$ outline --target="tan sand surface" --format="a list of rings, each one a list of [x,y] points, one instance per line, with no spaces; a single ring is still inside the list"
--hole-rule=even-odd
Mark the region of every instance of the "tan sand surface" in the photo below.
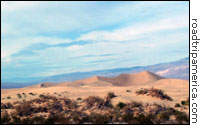
[[[170,106],[174,107],[175,103],[179,103],[183,100],[186,100],[189,96],[189,83],[187,80],[175,79],[166,79],[147,71],[134,74],[122,74],[116,77],[104,77],[96,76],[89,78],[72,82],[64,82],[56,84],[48,83],[44,83],[28,87],[15,89],[1,89],[1,102],[10,102],[24,100],[28,100],[36,98],[41,94],[46,94],[53,95],[59,97],[67,97],[73,99],[77,99],[78,97],[85,98],[89,96],[98,96],[102,97],[106,96],[108,92],[114,92],[117,97],[112,99],[113,104],[120,102],[124,102],[137,101],[145,103],[157,103],[163,105]],[[144,95],[136,95],[136,91],[142,88],[150,88],[152,87],[156,88],[161,89],[173,99],[173,101],[161,100],[161,99]],[[18,98],[17,94],[21,94],[22,98]],[[32,96],[30,93],[37,94]],[[7,97],[11,97],[11,99],[7,99]],[[132,92],[127,92],[128,89]],[[21,93],[25,93],[25,97],[23,94]]]

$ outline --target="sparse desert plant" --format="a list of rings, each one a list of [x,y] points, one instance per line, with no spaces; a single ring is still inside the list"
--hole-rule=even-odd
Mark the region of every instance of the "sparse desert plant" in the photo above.
[[[181,106],[178,102],[177,104],[176,102],[175,107],[181,107]]]
[[[76,101],[69,99],[65,99],[64,102],[66,107],[70,109],[74,109],[78,108],[78,103]]]
[[[147,94],[148,93],[148,89],[142,89],[137,91],[136,90],[136,94],[141,95]]]
[[[120,122],[122,120],[120,118],[122,117],[120,111],[120,109],[114,107],[115,108],[111,111],[110,112],[111,116],[112,114],[112,123],[116,122]]]
[[[181,104],[184,105],[186,104],[186,101],[182,100],[184,101],[181,101]]]
[[[73,123],[77,124],[81,124],[89,122],[89,116],[85,113],[77,111],[73,111],[75,112],[71,112],[70,115],[70,116],[73,121]]]
[[[9,124],[9,123],[11,119],[7,111],[6,110],[2,110],[4,111],[1,111],[1,123],[4,124]]]
[[[18,105],[16,107],[16,111],[19,116],[27,116],[32,114],[33,113],[33,109],[31,103],[28,101],[24,101],[22,102]]]
[[[126,112],[122,115],[122,120],[127,123],[131,124],[132,123],[136,123],[137,124],[138,123],[134,118],[133,114]]]
[[[152,87],[151,89],[143,89],[136,91],[136,94],[141,95],[145,95],[159,98],[163,100],[167,100],[172,101],[174,100],[169,96],[162,91],[164,90],[156,89]]]
[[[22,98],[21,94],[19,93],[17,94],[18,98]]]
[[[90,96],[82,101],[86,102],[85,103],[87,108],[90,108],[94,106],[98,106],[96,107],[102,106],[102,105],[104,102],[105,101],[101,98],[97,96]]]
[[[40,94],[39,97],[43,99],[47,99],[48,100],[49,99],[53,100],[57,100],[57,98],[53,96],[49,95]]]
[[[14,109],[13,103],[12,105],[9,101],[8,103],[1,103],[1,109]]]
[[[189,106],[189,101],[190,101],[188,97],[185,104],[185,105]]]
[[[174,113],[176,117],[176,120],[181,124],[183,124],[185,121],[185,123],[189,123],[189,118],[186,114],[186,113],[175,110],[175,113]]]
[[[181,103],[183,106],[189,106],[189,98],[186,99],[188,100],[182,100]]]
[[[55,113],[57,114],[53,113],[51,114],[50,115],[47,119],[46,118],[45,124],[70,124],[70,123],[69,119],[65,118],[65,117],[63,113]]]
[[[11,96],[8,96],[7,99],[12,99]]]
[[[19,116],[15,115],[16,114],[11,114],[12,120],[11,124],[17,124],[15,123],[20,124],[22,123],[22,122]]]
[[[37,95],[31,92],[29,94],[30,95],[34,96]]]
[[[110,119],[108,116],[109,115],[103,114],[101,114],[93,112],[91,114],[90,112],[89,120],[91,123],[96,124],[104,124],[109,123]]]
[[[82,100],[82,98],[78,97],[77,100]]]
[[[32,118],[33,124],[45,124],[46,119],[43,117],[36,116]]]
[[[133,102],[127,104],[131,106],[130,107],[134,108],[135,107],[139,107],[143,106],[141,102],[131,101]]]
[[[154,124],[153,121],[153,120],[155,116],[154,116],[150,114],[151,115],[147,115],[145,116],[144,114],[140,114],[139,116],[135,118],[138,122],[139,120],[139,124]]]
[[[176,110],[172,108],[167,108],[163,107],[163,111],[162,109],[156,116],[157,121],[158,120],[162,123],[166,121],[169,121],[170,117],[170,116],[174,115],[177,110]]]
[[[67,98],[60,98],[48,95],[42,95],[38,98],[29,101],[23,100],[25,101],[19,101],[11,107],[9,103],[1,103],[2,111],[9,109],[16,110],[13,112],[9,113],[8,119],[1,117],[3,122],[7,124],[17,124],[15,123],[22,124],[84,124],[89,123],[98,124],[115,123],[119,124],[128,123],[132,124],[132,123],[136,124],[169,123],[178,123],[182,124],[189,123],[189,118],[186,113],[178,111],[178,110],[160,105],[155,103],[156,104],[141,104],[143,103],[133,101],[128,103],[119,102],[114,108],[111,104],[111,99],[107,97],[101,98],[97,96],[91,96],[87,98],[82,101],[77,101],[78,98],[74,100]]]
[[[131,92],[131,90],[126,90],[126,92]]]
[[[118,97],[113,93],[115,92],[111,92],[107,93],[107,98],[111,99],[115,97]]]
[[[22,93],[24,96],[26,99],[26,94],[24,93]]]
[[[121,109],[126,106],[126,104],[122,102],[120,102],[117,104],[117,108],[118,107]]]

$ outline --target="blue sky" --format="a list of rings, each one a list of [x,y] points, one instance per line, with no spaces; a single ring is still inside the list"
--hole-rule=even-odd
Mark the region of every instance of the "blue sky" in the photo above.
[[[189,45],[188,37],[189,23],[189,2],[133,2],[63,2],[1,2],[1,19],[2,17],[1,26],[1,73],[2,79],[9,80],[7,79],[21,78],[42,77],[73,72],[79,72],[126,67],[149,65],[164,62],[174,61],[183,58],[188,57]]]

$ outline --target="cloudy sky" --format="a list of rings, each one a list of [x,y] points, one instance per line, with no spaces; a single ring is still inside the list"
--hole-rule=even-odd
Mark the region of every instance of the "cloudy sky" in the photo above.
[[[1,67],[2,79],[24,78],[35,77],[42,77],[73,72],[84,71],[88,71],[126,67],[149,65],[164,62],[174,61],[183,58],[188,57],[189,45],[188,37],[189,23],[189,2],[146,2],[141,2],[1,2],[1,17]]]

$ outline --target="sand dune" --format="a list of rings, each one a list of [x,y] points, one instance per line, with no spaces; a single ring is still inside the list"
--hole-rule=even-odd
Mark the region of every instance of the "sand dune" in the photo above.
[[[71,82],[64,82],[56,84],[48,83],[44,83],[33,86],[23,88],[15,89],[2,89],[1,94],[2,94],[1,99],[2,102],[15,101],[26,99],[32,99],[37,97],[41,94],[49,94],[54,96],[63,97],[68,97],[73,99],[77,99],[78,97],[85,98],[92,95],[103,97],[109,92],[113,92],[118,96],[112,100],[115,105],[120,101],[128,102],[133,101],[140,101],[146,103],[155,103],[155,102],[160,104],[174,106],[175,103],[180,103],[181,100],[186,100],[189,95],[189,84],[187,80],[175,79],[167,79],[159,76],[147,71],[143,71],[145,72],[141,72],[133,74],[122,74],[118,76],[114,77],[104,77],[96,76],[89,78],[75,81]],[[154,87],[160,89],[161,89],[174,99],[173,101],[162,100],[143,95],[139,95],[139,96],[134,93],[141,88],[149,88]],[[25,93],[27,96],[20,99],[16,95],[20,93],[20,94]],[[38,95],[33,96],[29,93],[35,93]],[[12,99],[6,99],[9,95]],[[128,89],[132,92],[127,92]]]
[[[148,83],[162,79],[164,79],[164,78],[157,75],[148,71],[143,71],[145,72],[141,72],[133,74],[122,74],[116,77],[111,78],[107,77],[99,77],[99,80],[109,82],[113,84],[113,85],[120,86],[125,86],[140,85],[145,85],[143,84]]]
[[[162,79],[164,79],[164,78],[157,75],[148,71],[146,71],[142,72],[133,74],[122,74],[118,76],[114,77],[107,77],[95,76],[90,78],[74,81],[73,83],[65,84],[68,86],[76,86],[92,85],[99,86],[108,85],[121,86],[144,85],[146,83],[148,83]]]

